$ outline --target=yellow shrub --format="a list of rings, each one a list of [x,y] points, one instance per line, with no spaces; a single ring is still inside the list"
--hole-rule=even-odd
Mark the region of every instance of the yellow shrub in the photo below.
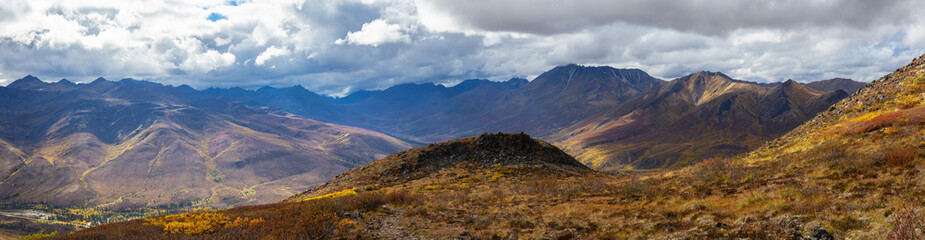
[[[885,127],[887,128],[883,128],[883,133],[888,135],[891,134],[898,132],[894,129],[896,128],[890,127]]]
[[[306,201],[319,199],[332,198],[336,198],[340,197],[357,195],[359,193],[357,193],[355,188],[344,190],[337,192],[323,195],[304,199],[301,201]]]
[[[896,106],[902,109],[907,109],[919,105],[922,100],[917,93],[913,95],[906,95],[899,97],[895,100],[896,104]]]
[[[246,217],[242,218],[238,217],[233,221],[229,224],[228,223],[227,227],[234,227],[241,226],[254,225],[265,221],[261,218],[251,219]]]
[[[223,227],[230,222],[230,218],[222,213],[212,212],[193,212],[174,215],[170,215],[146,220],[148,224],[163,227],[164,231],[172,233],[182,233],[191,235],[212,232]]]

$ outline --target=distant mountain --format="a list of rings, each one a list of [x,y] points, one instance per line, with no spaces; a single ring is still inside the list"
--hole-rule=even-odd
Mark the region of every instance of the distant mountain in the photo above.
[[[46,91],[66,91],[73,90],[78,85],[66,79],[62,79],[57,82],[49,84],[42,81],[32,75],[28,75],[21,79],[15,81],[7,86],[9,88],[25,90]]]
[[[254,90],[238,88],[212,88],[199,91],[187,86],[174,87],[129,79],[113,82],[100,79],[88,84],[57,83],[61,88],[28,77],[7,87],[45,92],[81,90],[71,94],[84,94],[88,91],[108,97],[132,101],[165,103],[188,106],[211,111],[221,111],[229,104],[239,103],[258,109],[265,107],[281,110],[305,118],[374,130],[416,145],[420,145],[488,132],[525,132],[553,142],[597,169],[647,169],[683,166],[712,156],[726,156],[744,152],[791,129],[847,94],[839,91],[816,91],[807,87],[853,91],[854,87],[863,84],[844,79],[835,79],[804,85],[790,81],[783,83],[758,83],[736,80],[719,73],[702,72],[668,84],[637,69],[617,69],[609,67],[590,67],[571,64],[556,67],[529,81],[525,79],[512,79],[505,82],[471,79],[449,87],[432,83],[396,85],[382,90],[359,91],[342,98],[323,97],[300,86],[284,88],[265,87]]]
[[[559,132],[567,128],[579,128],[574,125],[596,115],[619,114],[617,109],[627,109],[624,105],[638,99],[662,85],[664,81],[657,79],[638,69],[617,69],[609,67],[590,67],[571,64],[556,67],[540,75],[533,80],[515,79],[505,82],[494,82],[486,80],[467,80],[451,87],[429,83],[421,84],[401,84],[382,90],[356,92],[342,98],[331,98],[318,95],[299,87],[279,89],[266,87],[253,91],[238,88],[224,89],[209,89],[188,94],[196,99],[216,98],[237,101],[254,106],[268,106],[313,119],[377,130],[410,142],[423,143],[435,142],[488,132],[524,132],[559,143],[566,138]],[[725,145],[717,153],[724,154],[740,153],[793,127],[809,117],[798,114],[797,120],[789,121],[786,127],[773,133],[758,133],[761,137],[748,140],[746,144]],[[853,92],[853,80],[834,79],[813,84],[825,90],[836,88]],[[738,86],[775,87],[782,83],[759,83],[736,80],[723,76],[726,80]],[[662,165],[658,163],[651,163],[648,168]],[[763,126],[770,129],[774,126]],[[667,155],[658,158],[671,157]]]
[[[89,84],[69,85],[68,91],[50,91],[57,83],[45,83],[28,76],[0,89],[0,157],[0,199],[7,204],[45,203],[53,206],[130,207],[188,204],[217,207],[273,202],[318,184],[343,171],[410,147],[407,143],[373,131],[315,121],[277,110],[215,99],[197,100],[184,93],[187,89],[128,79],[112,82],[101,78]]]
[[[826,91],[840,90],[844,91],[848,93],[853,93],[859,89],[865,86],[866,83],[854,81],[855,80],[840,78],[832,78],[834,79],[823,80],[811,82],[804,84],[806,86],[816,90],[825,92]],[[782,84],[783,82],[760,83],[733,79],[732,81],[735,82],[752,84],[769,87],[773,87]],[[793,79],[788,79],[789,82]]]
[[[549,134],[605,109],[621,105],[626,101],[662,84],[662,81],[636,69],[616,69],[608,67],[587,67],[575,65],[568,65],[555,68],[542,74],[532,81],[524,84],[522,79],[514,80],[505,83],[508,87],[493,85],[482,85],[456,95],[436,104],[412,107],[393,118],[378,119],[368,123],[358,122],[352,124],[377,130],[421,142],[435,142],[488,132],[525,132],[536,135]],[[376,113],[368,119],[373,119],[387,113]]]
[[[36,77],[28,75],[11,83],[6,87],[10,88],[19,89],[38,90],[43,88],[43,87],[48,85]]]
[[[237,88],[223,89],[212,88],[201,91],[188,91],[188,95],[195,99],[214,99],[233,100],[254,106],[268,106],[313,119],[377,130],[410,141],[424,143],[442,141],[480,133],[501,131],[546,134],[590,115],[601,109],[612,107],[659,85],[663,82],[637,69],[616,69],[608,67],[586,67],[572,64],[555,68],[539,76],[531,82],[517,78],[504,82],[473,79],[464,81],[451,87],[430,83],[418,84],[401,84],[382,90],[356,92],[342,98],[323,97],[305,90],[280,93],[281,89],[267,87],[254,91]]]
[[[821,91],[827,91],[840,90],[844,91],[848,93],[853,93],[865,86],[868,83],[858,82],[850,79],[838,78],[833,79],[825,80],[807,83],[806,86]]]
[[[792,80],[770,87],[734,80],[721,73],[709,72],[698,72],[669,82],[628,104],[603,112],[571,126],[549,138],[585,163],[597,169],[609,170],[678,168],[700,160],[716,156],[729,156],[745,152],[787,132],[848,95],[842,90],[819,92]]]

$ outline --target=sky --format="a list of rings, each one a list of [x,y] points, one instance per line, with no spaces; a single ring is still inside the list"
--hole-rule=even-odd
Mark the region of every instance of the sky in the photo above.
[[[530,79],[554,67],[571,63],[641,69],[656,77],[668,80],[702,70],[723,72],[736,79],[769,83],[791,79],[805,82],[840,77],[864,81],[874,80],[925,53],[925,4],[915,1],[763,0],[759,1],[721,0],[573,0],[569,1],[547,0],[325,0],[232,1],[218,0],[175,1],[157,0],[87,1],[0,0],[0,86],[30,74],[49,82],[64,78],[77,82],[88,82],[100,76],[111,80],[134,78],[175,85],[186,84],[196,88],[241,86],[247,88],[300,85],[317,93],[338,96],[365,89],[382,89],[396,84],[430,82],[451,84],[467,79],[479,78],[502,81],[515,77]]]

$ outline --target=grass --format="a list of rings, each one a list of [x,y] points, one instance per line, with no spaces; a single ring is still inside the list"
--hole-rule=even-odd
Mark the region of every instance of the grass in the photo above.
[[[73,239],[152,239],[156,238],[181,239],[237,239],[247,236],[265,236],[272,239],[326,239],[338,232],[348,231],[357,227],[355,219],[343,213],[348,212],[366,213],[378,211],[386,204],[401,205],[416,202],[416,196],[406,192],[386,192],[377,191],[313,199],[299,202],[240,207],[225,210],[185,213],[104,225],[98,227],[57,236],[52,238]]]
[[[919,180],[924,178],[925,123],[921,103],[886,96],[922,93],[897,87],[921,82],[908,73],[916,68],[904,68],[870,85],[879,89],[853,96],[787,135],[746,156],[733,158],[714,158],[679,170],[621,175],[566,170],[534,165],[487,166],[464,162],[434,169],[402,171],[414,167],[419,156],[436,145],[398,154],[348,172],[330,184],[282,203],[202,213],[215,215],[176,217],[177,222],[205,222],[191,231],[166,229],[168,216],[163,226],[138,221],[107,225],[61,236],[69,238],[144,238],[150,236],[181,239],[215,239],[257,236],[271,239],[286,238],[354,238],[359,239],[413,237],[445,239],[454,238],[477,239],[788,239],[827,235],[840,239],[914,239],[924,237],[925,187]],[[243,218],[240,224],[228,223]]]
[[[912,161],[899,165],[890,163],[890,154],[870,155],[859,148],[844,148],[834,142],[825,142],[804,152],[781,155],[774,161],[749,162],[745,159],[717,158],[677,171],[622,176],[596,173],[586,174],[570,174],[540,167],[519,165],[478,167],[466,165],[444,168],[425,177],[399,183],[364,186],[335,191],[302,201],[169,216],[148,220],[111,224],[58,237],[83,239],[100,238],[144,238],[148,237],[188,239],[234,238],[238,236],[265,236],[269,238],[385,238],[401,236],[436,238],[472,237],[485,239],[502,238],[613,239],[654,238],[684,238],[703,239],[726,238],[788,238],[796,235],[809,236],[822,229],[838,238],[883,239],[898,234],[908,234],[919,218],[907,216],[920,213],[919,207],[904,208],[897,204],[886,204],[901,196],[925,196],[925,187],[907,184],[907,179],[921,179],[922,161]],[[902,156],[908,156],[906,148],[898,148]],[[891,149],[883,145],[875,149]]]

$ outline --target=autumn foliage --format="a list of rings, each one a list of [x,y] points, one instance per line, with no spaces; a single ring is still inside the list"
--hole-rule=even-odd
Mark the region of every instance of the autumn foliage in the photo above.
[[[889,165],[894,166],[902,166],[906,165],[910,163],[914,160],[917,153],[917,149],[910,147],[904,147],[900,148],[894,148],[887,152],[886,157],[886,161]]]
[[[273,239],[326,239],[337,231],[353,228],[355,221],[342,213],[356,211],[365,212],[374,210],[385,204],[400,204],[416,201],[414,195],[406,192],[361,192],[354,194],[321,198],[299,202],[240,207],[225,210],[187,213],[105,225],[99,227],[57,236],[63,239],[238,239],[244,236],[263,236]]]
[[[917,108],[906,109],[885,113],[874,112],[860,117],[856,120],[836,128],[835,133],[846,135],[850,135],[864,133],[892,126],[899,126],[920,124],[925,123],[925,107],[915,107]]]

